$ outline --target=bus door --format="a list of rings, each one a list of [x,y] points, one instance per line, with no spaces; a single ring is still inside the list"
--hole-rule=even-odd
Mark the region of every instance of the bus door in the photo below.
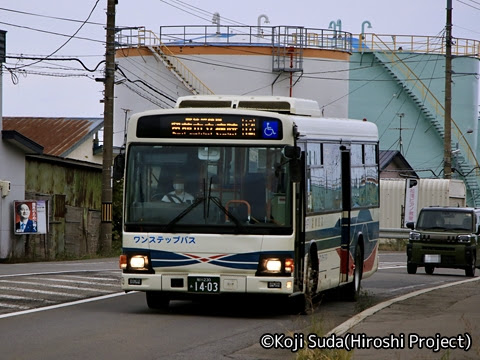
[[[350,232],[351,228],[350,224],[351,214],[351,152],[349,146],[342,145],[340,146],[341,156],[341,176],[342,206],[341,229],[341,238],[340,261],[340,282],[348,282],[349,269],[351,263],[349,247],[350,249]]]
[[[305,225],[306,203],[306,179],[304,174],[306,174],[306,158],[304,148],[302,148],[301,154],[298,165],[300,168],[299,170],[302,175],[298,182],[294,182],[295,188],[295,202],[294,221],[295,225],[294,229],[295,237],[295,257],[294,261],[296,265],[294,274],[299,290],[303,290],[304,283],[303,278],[305,263]]]

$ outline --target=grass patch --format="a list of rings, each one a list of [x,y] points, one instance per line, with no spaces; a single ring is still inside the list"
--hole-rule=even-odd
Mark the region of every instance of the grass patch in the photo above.
[[[299,350],[296,356],[296,360],[348,360],[352,359],[353,355],[353,351],[348,351],[344,349],[308,349],[308,343],[305,343],[304,348]],[[305,333],[308,334],[314,333],[320,337],[326,336],[325,327],[322,317],[312,316],[312,323],[309,328],[305,329]]]
[[[357,301],[355,304],[355,313],[359,313],[375,305],[376,301],[374,297],[366,290],[361,290],[358,297]]]
[[[379,250],[382,251],[406,251],[406,246],[409,240],[405,239],[384,239],[380,241],[379,242]]]
[[[355,351],[348,351],[344,349],[309,349],[306,341],[304,347],[305,348],[299,350],[296,356],[296,360],[352,360]],[[324,337],[328,334],[325,328],[329,329],[333,328],[326,325],[321,316],[314,316],[312,318],[312,324],[307,328],[303,330],[306,339],[309,334],[313,333],[320,337]],[[355,313],[359,313],[375,305],[377,302],[374,296],[369,292],[365,290],[361,290],[357,300],[355,303]],[[342,300],[333,300],[337,302]]]

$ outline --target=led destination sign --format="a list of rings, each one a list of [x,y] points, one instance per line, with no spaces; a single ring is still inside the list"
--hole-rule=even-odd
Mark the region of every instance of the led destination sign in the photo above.
[[[200,114],[194,116],[185,114],[177,115],[168,114],[164,115],[152,115],[144,116],[138,119],[137,130],[137,137],[142,138],[197,138],[220,139],[267,139],[278,140],[283,138],[281,123],[279,119],[264,117],[233,115]]]

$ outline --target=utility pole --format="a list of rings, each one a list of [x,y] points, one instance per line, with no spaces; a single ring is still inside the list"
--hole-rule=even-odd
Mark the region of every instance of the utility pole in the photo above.
[[[105,85],[104,96],[104,125],[103,148],[102,185],[102,194],[101,199],[102,203],[101,214],[100,245],[100,252],[105,254],[111,250],[112,244],[112,173],[113,151],[113,116],[114,94],[115,58],[115,6],[118,0],[107,0],[107,12],[105,70],[105,77],[104,81]]]
[[[404,113],[400,113],[396,115],[398,115],[400,120],[399,125],[399,150],[402,155],[404,155],[403,152],[403,147],[402,130],[403,130],[402,125],[402,118],[404,117]]]
[[[451,53],[452,37],[452,0],[447,0],[446,26],[445,41],[446,50],[445,65],[445,102],[444,107],[445,111],[444,118],[444,179],[451,179],[452,166],[451,159],[452,156],[451,151],[451,104],[452,96],[451,92],[452,70],[452,57]]]

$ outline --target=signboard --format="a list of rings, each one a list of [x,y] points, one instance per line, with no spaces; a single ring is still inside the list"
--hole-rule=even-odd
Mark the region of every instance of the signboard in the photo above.
[[[15,218],[14,231],[15,235],[34,234],[47,234],[47,202],[44,200],[18,200],[14,202],[14,220]]]
[[[196,138],[219,139],[252,139],[279,140],[283,138],[281,121],[275,118],[258,116],[237,115],[231,114],[200,114],[196,115],[186,114],[168,114],[164,115],[151,115],[143,116],[138,119],[136,136],[140,138]]]
[[[417,217],[418,197],[418,193],[419,183],[417,179],[412,179],[408,178],[406,182],[405,201],[405,220],[404,225],[405,227],[407,222],[415,222]]]

